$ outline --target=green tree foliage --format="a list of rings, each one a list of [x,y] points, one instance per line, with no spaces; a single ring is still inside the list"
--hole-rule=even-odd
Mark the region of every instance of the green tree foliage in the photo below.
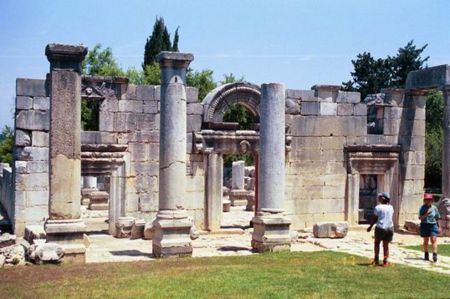
[[[161,81],[160,80],[161,73],[160,69],[159,64],[155,62],[145,66],[144,73],[144,82],[145,84],[154,85],[160,85]]]
[[[111,76],[124,76],[124,72],[119,66],[113,56],[112,49],[108,47],[102,50],[101,44],[96,44],[89,52],[82,64],[82,69],[83,73],[88,75]]]
[[[444,101],[442,93],[438,91],[433,91],[427,96],[426,111],[426,130],[425,147],[426,153],[425,176],[425,186],[428,188],[440,188],[442,181],[441,177],[442,175],[442,159],[443,137],[443,125]]]
[[[144,61],[142,65],[143,71],[149,65],[156,62],[156,55],[162,51],[178,51],[178,41],[179,43],[178,27],[176,31],[173,43],[173,45],[170,40],[170,35],[164,21],[163,17],[157,17],[153,27],[153,31],[151,35],[147,38],[145,46],[144,57]]]
[[[14,143],[13,132],[12,128],[6,125],[5,125],[0,134],[0,162],[3,163],[9,163],[10,167],[12,165],[13,157],[13,145]]]
[[[421,69],[430,57],[422,58],[421,56],[427,45],[417,48],[411,40],[405,47],[398,49],[398,53],[394,57],[389,56],[385,59],[381,58],[375,59],[368,51],[357,55],[356,59],[351,61],[355,70],[351,73],[352,79],[343,83],[343,89],[351,91],[360,91],[363,99],[368,94],[379,92],[381,88],[392,87],[396,87],[403,88],[408,74],[411,71]]]
[[[200,71],[194,71],[189,68],[186,77],[187,85],[192,87],[196,87],[199,91],[199,101],[203,100],[206,95],[217,86],[213,78],[213,71],[208,69]]]

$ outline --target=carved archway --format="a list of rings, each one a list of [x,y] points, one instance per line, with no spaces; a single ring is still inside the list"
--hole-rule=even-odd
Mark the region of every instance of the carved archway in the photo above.
[[[259,110],[261,93],[259,86],[246,82],[237,82],[223,85],[213,90],[206,96],[202,102],[204,107],[203,120],[204,123],[219,123],[223,122],[223,117],[228,108],[232,105],[237,103],[249,110],[255,117],[259,118]]]

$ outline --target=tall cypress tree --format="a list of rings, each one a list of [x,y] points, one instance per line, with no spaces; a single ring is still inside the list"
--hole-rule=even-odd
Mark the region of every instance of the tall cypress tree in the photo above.
[[[161,17],[157,17],[154,25],[152,34],[147,38],[145,46],[144,59],[142,66],[144,70],[146,66],[156,62],[155,58],[158,53],[162,51],[178,51],[178,42],[179,38],[178,33],[178,29],[176,30],[173,46],[170,39],[170,35],[168,31],[163,18]]]

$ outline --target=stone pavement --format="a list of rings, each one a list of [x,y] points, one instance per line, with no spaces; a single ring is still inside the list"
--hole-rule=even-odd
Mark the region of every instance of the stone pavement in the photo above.
[[[87,250],[86,259],[88,263],[103,262],[115,262],[146,261],[153,260],[151,249],[152,245],[150,240],[141,240],[118,239],[106,234],[91,234],[87,237],[89,244]],[[193,242],[193,257],[245,255],[256,254],[251,251],[251,235],[252,229],[225,229],[221,232],[210,234],[202,233],[199,238]],[[304,251],[332,250],[367,257],[369,261],[373,256],[373,233],[368,233],[360,229],[350,231],[345,239],[322,239],[314,238],[308,233],[303,233],[299,239],[291,245],[291,251],[295,252]],[[439,260],[436,264],[422,260],[422,252],[404,248],[405,245],[418,245],[421,241],[420,236],[396,233],[390,248],[391,253],[390,262],[402,264],[436,272],[450,274],[450,257],[439,256]],[[439,238],[439,244],[450,244],[450,238]]]

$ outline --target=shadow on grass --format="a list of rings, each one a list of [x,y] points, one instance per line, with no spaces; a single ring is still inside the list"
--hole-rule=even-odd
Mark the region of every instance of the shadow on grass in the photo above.
[[[223,246],[218,248],[218,251],[251,251],[248,247],[234,246]]]
[[[114,256],[128,256],[143,257],[147,257],[151,258],[152,256],[152,254],[147,253],[137,250],[118,250],[114,251],[110,251],[110,253]]]

